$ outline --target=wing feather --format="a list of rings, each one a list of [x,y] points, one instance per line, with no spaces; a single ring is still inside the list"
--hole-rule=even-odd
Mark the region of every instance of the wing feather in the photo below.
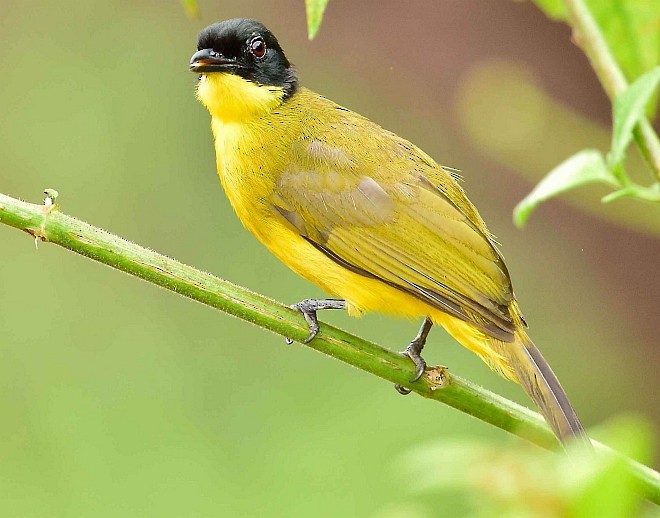
[[[381,281],[413,295],[431,306],[471,323],[491,336],[507,341],[513,341],[514,326],[508,307],[513,298],[509,276],[500,254],[480,217],[450,172],[445,171],[415,147],[391,134],[386,134],[385,142],[373,143],[377,150],[363,150],[365,156],[353,155],[317,141],[301,146],[289,162],[291,166],[282,173],[270,201],[279,214],[304,238],[334,261],[352,271]],[[392,167],[388,170],[377,169],[378,165],[368,156],[385,148]],[[327,157],[341,157],[337,163]]]

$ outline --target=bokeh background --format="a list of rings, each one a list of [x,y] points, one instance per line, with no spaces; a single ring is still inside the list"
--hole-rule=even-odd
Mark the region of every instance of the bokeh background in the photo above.
[[[214,21],[238,16],[258,18],[273,30],[298,69],[303,84],[409,138],[442,163],[462,169],[467,192],[501,242],[532,335],[556,371],[587,427],[624,413],[639,413],[656,426],[660,421],[658,336],[660,213],[651,205],[625,200],[601,206],[602,188],[584,188],[540,208],[523,232],[511,225],[511,210],[546,171],[585,146],[608,150],[609,104],[581,51],[571,43],[568,27],[550,21],[529,2],[469,0],[402,2],[351,2],[331,0],[317,40],[307,41],[303,0],[200,1],[201,19],[190,19],[178,1],[29,1],[0,3],[0,193],[38,202],[45,187],[59,189],[61,210],[168,255],[288,303],[321,293],[286,269],[241,227],[225,198],[215,172],[208,113],[193,99],[194,76],[186,70],[200,28]],[[414,396],[400,398],[389,384],[298,345],[286,346],[281,338],[50,245],[36,246],[26,235],[0,227],[0,512],[6,516],[426,516],[433,507],[421,504],[395,466],[414,444],[468,437],[509,444],[517,439],[448,408]],[[438,330],[433,333],[425,356],[512,399],[529,404],[520,389],[491,373],[478,359]],[[404,348],[419,324],[372,315],[354,321],[341,314],[323,314],[324,319],[397,350]],[[441,500],[457,514],[467,503],[457,497]]]

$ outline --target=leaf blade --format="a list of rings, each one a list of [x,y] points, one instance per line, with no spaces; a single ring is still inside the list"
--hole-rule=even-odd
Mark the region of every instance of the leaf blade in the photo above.
[[[320,27],[323,17],[324,12],[328,3],[328,0],[305,0],[305,4],[308,30],[308,36],[309,40],[314,39]]]
[[[563,0],[534,0],[534,3],[550,18],[554,20],[566,20],[568,17],[568,12],[565,4]]]
[[[601,152],[596,150],[588,149],[579,152],[561,163],[547,174],[524,199],[519,202],[514,210],[513,219],[517,227],[522,228],[531,214],[539,204],[548,199],[579,186],[591,183],[601,183],[618,187],[617,183],[607,168],[605,161]]]
[[[645,114],[645,108],[652,98],[655,91],[660,84],[660,65],[640,77],[623,92],[615,98],[613,105],[613,130],[611,150],[608,155],[608,164],[610,168],[615,169],[619,167],[625,158],[625,153],[633,137],[633,129]]]
[[[180,0],[185,9],[187,14],[191,18],[195,19],[199,18],[199,8],[197,0]]]
[[[621,0],[585,0],[607,42],[609,47],[630,82],[660,63],[660,3],[656,0],[636,0],[632,2],[621,2]],[[568,22],[568,12],[563,0],[532,0],[552,20]]]

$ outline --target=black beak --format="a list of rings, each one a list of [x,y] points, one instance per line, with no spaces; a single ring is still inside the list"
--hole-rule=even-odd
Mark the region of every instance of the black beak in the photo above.
[[[197,73],[206,73],[213,72],[232,71],[238,68],[242,68],[236,60],[231,58],[227,58],[212,49],[202,49],[195,53],[190,60],[190,71]]]

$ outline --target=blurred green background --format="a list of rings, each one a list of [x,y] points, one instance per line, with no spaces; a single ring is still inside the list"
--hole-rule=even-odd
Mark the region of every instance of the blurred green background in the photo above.
[[[531,3],[479,1],[349,3],[331,0],[317,40],[307,42],[303,0],[200,2],[201,20],[190,20],[178,1],[31,1],[0,3],[0,157],[0,192],[36,202],[46,186],[59,190],[63,211],[180,260],[288,303],[322,294],[283,266],[243,229],[232,212],[216,177],[208,113],[194,100],[194,76],[186,70],[200,29],[211,22],[236,16],[258,18],[276,33],[305,85],[413,140],[441,163],[462,169],[467,191],[500,241],[534,339],[555,369],[587,427],[624,412],[640,413],[657,426],[660,421],[657,335],[659,298],[660,215],[656,207],[626,200],[600,206],[601,187],[584,188],[563,199],[544,204],[521,233],[511,223],[511,209],[548,170],[582,147],[608,148],[609,104],[581,51],[571,44],[569,28],[547,20]],[[47,244],[37,247],[20,231],[0,229],[0,416],[0,512],[5,516],[424,516],[429,512],[396,473],[397,460],[424,441],[469,437],[507,443],[516,439],[446,407],[415,397],[400,398],[389,384],[254,327]],[[529,405],[520,388],[495,376],[475,357],[437,329],[425,356],[506,396]],[[419,324],[370,315],[355,321],[341,314],[324,314],[322,318],[394,349],[403,349]],[[466,503],[458,497],[442,502],[457,515]]]

